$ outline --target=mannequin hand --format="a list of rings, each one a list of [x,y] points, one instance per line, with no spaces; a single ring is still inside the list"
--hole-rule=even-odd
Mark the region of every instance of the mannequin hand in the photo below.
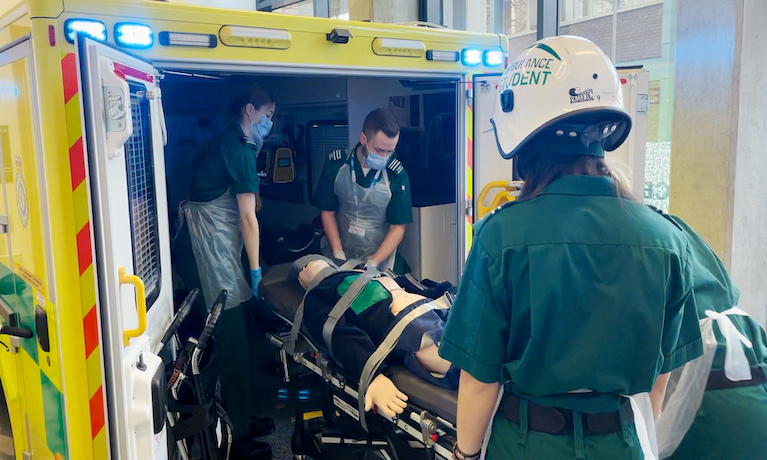
[[[252,291],[253,297],[258,297],[258,287],[262,279],[262,270],[260,267],[257,269],[251,269]]]
[[[342,261],[346,261],[347,259],[344,251],[342,250],[340,251],[333,251],[333,258]]]
[[[404,410],[407,406],[408,397],[403,393],[399,391],[392,381],[380,373],[370,384],[365,394],[365,411],[369,411],[375,404],[381,412],[390,417],[393,417],[404,412]]]

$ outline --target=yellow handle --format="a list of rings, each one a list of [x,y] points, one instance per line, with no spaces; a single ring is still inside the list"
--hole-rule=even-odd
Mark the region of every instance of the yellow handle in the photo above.
[[[135,287],[136,293],[136,301],[138,320],[138,327],[135,329],[123,331],[123,336],[124,346],[128,346],[131,338],[140,337],[146,330],[146,315],[147,311],[146,306],[145,287],[143,282],[138,276],[132,275],[126,275],[124,267],[119,267],[119,281],[121,285],[126,284],[131,284]]]
[[[482,189],[477,200],[477,214],[476,219],[477,221],[483,218],[489,212],[501,205],[511,201],[514,201],[515,197],[512,193],[518,190],[517,184],[506,181],[494,181],[489,183]],[[503,190],[495,196],[490,206],[485,206],[484,201],[490,191],[499,188]]]

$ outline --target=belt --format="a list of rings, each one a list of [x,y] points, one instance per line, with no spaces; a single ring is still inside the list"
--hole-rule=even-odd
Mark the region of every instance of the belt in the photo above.
[[[752,378],[750,380],[736,381],[732,381],[728,379],[723,369],[712,369],[709,376],[706,388],[706,391],[729,389],[744,387],[755,386],[761,384],[767,383],[767,378],[762,368],[758,366],[753,366],[751,369]]]
[[[630,404],[626,403],[620,410],[605,413],[585,414],[579,414],[571,410],[544,406],[528,401],[527,424],[529,430],[553,435],[568,434],[574,434],[573,424],[574,414],[578,414],[583,419],[583,434],[587,436],[611,434],[622,430],[621,411],[625,417],[628,423],[633,423],[634,417]],[[520,404],[523,399],[511,393],[505,393],[498,410],[502,416],[516,424],[520,424]]]

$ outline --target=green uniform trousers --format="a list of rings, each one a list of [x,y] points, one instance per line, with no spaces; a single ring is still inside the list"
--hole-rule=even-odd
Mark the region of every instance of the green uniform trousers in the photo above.
[[[709,391],[705,393],[695,421],[677,450],[671,458],[675,460],[692,459],[698,460],[711,459],[749,460],[767,458],[767,385],[757,385],[748,387]]]
[[[554,435],[532,431],[525,432],[516,424],[497,414],[494,420],[492,433],[487,450],[487,460],[542,460],[575,459],[579,457],[576,448],[576,438],[572,435]],[[590,460],[639,460],[644,458],[632,423],[628,427],[633,448],[627,443],[622,432],[617,432],[613,434],[596,436],[583,436],[583,443],[580,457]]]

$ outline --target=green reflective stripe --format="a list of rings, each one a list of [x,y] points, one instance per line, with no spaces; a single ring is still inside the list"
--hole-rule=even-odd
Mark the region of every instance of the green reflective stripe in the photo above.
[[[60,454],[64,460],[68,458],[66,434],[66,429],[63,410],[63,395],[58,390],[51,380],[41,371],[42,394],[47,446],[53,454]]]
[[[34,308],[34,297],[33,288],[28,283],[18,276],[9,268],[3,264],[0,264],[0,298],[15,312],[19,314],[20,327],[26,328],[32,330],[34,334],[32,338],[26,339],[20,339],[22,347],[38,365],[38,349]]]
[[[379,282],[374,281],[367,284],[360,294],[352,301],[350,307],[354,313],[358,315],[370,307],[381,301],[389,298],[389,293]],[[337,287],[337,292],[342,296],[347,292],[349,288],[360,275],[352,275],[345,278]]]

